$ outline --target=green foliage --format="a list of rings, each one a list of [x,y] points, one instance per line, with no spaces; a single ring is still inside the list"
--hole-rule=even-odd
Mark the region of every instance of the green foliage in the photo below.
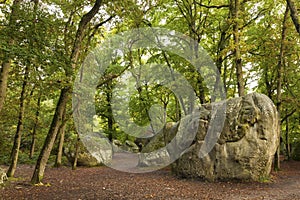
[[[18,163],[21,164],[25,164],[34,165],[36,162],[38,155],[39,154],[34,154],[34,156],[31,160],[29,157],[29,152],[27,151],[21,151],[19,152]],[[8,154],[6,155],[2,155],[0,158],[0,164],[3,165],[9,165],[11,161],[10,159],[10,155]]]

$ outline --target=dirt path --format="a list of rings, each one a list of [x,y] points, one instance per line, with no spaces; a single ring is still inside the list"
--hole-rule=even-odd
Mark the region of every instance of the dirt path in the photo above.
[[[6,200],[13,199],[72,199],[76,200],[95,199],[105,200],[114,199],[118,200],[121,199],[157,199],[172,200],[213,199],[279,199],[300,200],[300,162],[284,162],[282,165],[283,170],[273,174],[272,182],[268,183],[256,183],[224,182],[210,183],[197,180],[180,179],[175,177],[167,169],[143,174],[134,174],[116,171],[107,167],[83,168],[79,168],[73,172],[70,168],[63,167],[59,169],[51,168],[46,169],[44,181],[45,186],[32,186],[29,182],[31,176],[33,172],[33,166],[24,165],[19,167],[16,174],[17,180],[7,183],[5,187],[0,188],[0,199]]]

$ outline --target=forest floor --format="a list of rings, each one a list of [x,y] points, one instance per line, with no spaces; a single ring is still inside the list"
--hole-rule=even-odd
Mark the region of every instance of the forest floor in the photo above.
[[[45,172],[44,185],[40,186],[34,186],[30,184],[30,178],[34,170],[34,166],[24,165],[19,166],[16,172],[16,179],[6,182],[5,186],[0,187],[0,199],[5,200],[14,199],[18,200],[25,199],[61,199],[84,200],[86,199],[113,200],[131,199],[129,200],[150,199],[178,200],[209,199],[279,199],[300,200],[300,162],[291,161],[282,163],[282,170],[278,172],[272,172],[272,179],[266,183],[248,182],[240,182],[236,181],[230,182],[217,182],[213,183],[197,180],[181,179],[171,174],[170,170],[166,169],[144,174],[132,174],[118,171],[105,167],[92,167],[94,168],[78,167],[76,171],[66,167],[58,168],[60,169],[48,167]],[[6,169],[8,166],[0,166]]]

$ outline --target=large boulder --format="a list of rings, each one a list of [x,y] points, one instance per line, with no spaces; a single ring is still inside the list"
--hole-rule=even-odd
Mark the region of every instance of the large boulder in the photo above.
[[[184,177],[199,178],[212,181],[217,180],[237,179],[258,181],[269,176],[271,169],[273,157],[279,144],[278,117],[276,108],[271,100],[263,94],[253,93],[243,97],[230,99],[219,103],[203,105],[200,110],[198,119],[199,125],[198,130],[195,137],[189,138],[191,134],[187,132],[178,136],[178,123],[171,126],[155,136],[143,150],[142,152],[152,152],[163,147],[174,138],[180,138],[185,137],[187,142],[192,144],[177,161],[172,164],[173,172],[180,176]],[[167,163],[171,158],[177,148],[181,150],[176,141],[171,148],[165,148],[157,154],[142,154],[139,162],[140,166],[151,166],[162,163]],[[211,136],[206,136],[209,128],[217,131]],[[223,115],[220,108],[224,108],[224,104],[226,104],[226,110],[223,109]],[[213,129],[212,125],[221,127]],[[225,119],[223,124],[222,115]],[[206,148],[210,145],[212,149]]]
[[[226,116],[223,129],[217,142],[210,153],[202,157],[199,157],[199,152],[202,146],[205,142],[203,133],[206,133],[208,125],[212,119],[208,117],[211,120],[200,119],[199,130],[193,144],[185,154],[173,165],[173,169],[176,174],[185,177],[201,178],[212,181],[218,179],[237,179],[258,181],[269,176],[271,169],[273,157],[279,144],[280,136],[278,126],[278,116],[276,108],[272,101],[266,95],[254,93],[238,98],[230,99],[226,102]],[[210,108],[210,105],[204,107]]]

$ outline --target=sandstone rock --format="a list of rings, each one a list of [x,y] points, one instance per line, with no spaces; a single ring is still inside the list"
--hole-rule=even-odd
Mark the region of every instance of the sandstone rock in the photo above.
[[[211,181],[221,179],[228,179],[259,180],[268,176],[270,172],[274,154],[279,143],[278,117],[276,108],[271,100],[263,94],[253,93],[240,98],[235,98],[225,101],[213,104],[203,105],[200,109],[198,120],[199,126],[195,137],[187,132],[178,136],[178,123],[174,124],[169,124],[166,129],[156,135],[144,148],[140,157],[139,166],[152,166],[167,162],[172,160],[172,156],[178,152],[182,152],[181,145],[176,142],[172,145],[168,145],[168,148],[163,148],[174,138],[180,140],[184,137],[186,142],[193,140],[189,148],[184,151],[185,152],[172,166],[173,172],[178,175],[183,177],[200,178]],[[206,134],[210,128],[212,135]],[[226,103],[226,111],[218,108],[223,108]],[[151,154],[154,150],[158,153]],[[225,120],[221,120],[224,115]],[[214,122],[212,127],[212,120]]]
[[[210,121],[201,117],[199,126],[199,130],[193,144],[185,154],[173,164],[173,171],[178,175],[185,177],[201,178],[212,181],[218,179],[237,179],[258,181],[262,178],[269,176],[270,171],[274,154],[279,143],[278,118],[276,109],[272,101],[266,96],[262,94],[254,93],[241,98],[230,99],[226,102],[226,117],[223,129],[217,142],[209,153],[199,158],[199,152],[201,156],[201,146],[206,144],[204,138],[208,125]],[[209,106],[204,106],[209,110]]]
[[[136,143],[132,141],[128,140],[127,139],[124,143],[124,145],[121,141],[114,139],[112,143],[113,148],[113,152],[116,153],[127,152],[125,151],[130,152],[137,153],[141,150],[140,149]]]
[[[168,122],[162,130],[156,135],[143,147],[141,152],[143,153],[152,152],[166,146],[167,142],[168,143],[173,139],[177,132],[178,127],[178,123],[170,122]]]
[[[136,143],[139,148],[140,152],[141,151],[148,145],[151,140],[152,142],[153,136],[154,138],[156,136],[155,132],[152,127],[148,127],[148,129],[146,131],[146,133],[143,133],[143,135],[148,137],[142,138],[137,137],[134,142]]]
[[[142,151],[139,155],[139,162],[138,166],[143,167],[147,167],[157,169],[168,166],[169,165],[181,156],[181,155],[192,143],[196,135],[197,130],[198,129],[194,126],[200,122],[197,119],[195,122],[194,118],[196,115],[200,116],[198,111],[190,115],[188,115],[182,119],[180,123],[176,123],[170,122],[165,125],[163,129],[152,138],[148,144],[144,147]],[[192,132],[192,134],[185,134],[185,132]]]
[[[0,169],[0,184],[3,184],[5,180],[6,182],[8,179],[5,171],[1,168]]]
[[[175,136],[177,132],[178,128],[178,123],[170,122],[165,125],[163,129],[152,138],[150,138],[149,142],[142,149],[141,154],[139,154],[139,161],[138,166],[141,167],[146,167],[163,166],[167,164],[165,163],[171,163],[171,154],[170,156],[169,151],[166,147],[166,144],[170,143],[170,142]]]
[[[112,142],[113,144],[119,147],[123,145],[122,142],[116,139],[115,138]]]
[[[125,146],[128,147],[128,151],[136,153],[139,152],[139,147],[133,142],[129,140],[126,140],[125,142]]]
[[[123,143],[120,141],[116,139],[113,139],[112,144],[112,148],[114,153],[119,152],[121,151],[121,147],[123,146]]]
[[[167,163],[170,163],[171,161],[171,156],[166,148],[163,148],[158,150],[154,153],[145,153],[139,154],[139,159],[138,166],[141,167],[157,167],[164,166],[166,162]]]

